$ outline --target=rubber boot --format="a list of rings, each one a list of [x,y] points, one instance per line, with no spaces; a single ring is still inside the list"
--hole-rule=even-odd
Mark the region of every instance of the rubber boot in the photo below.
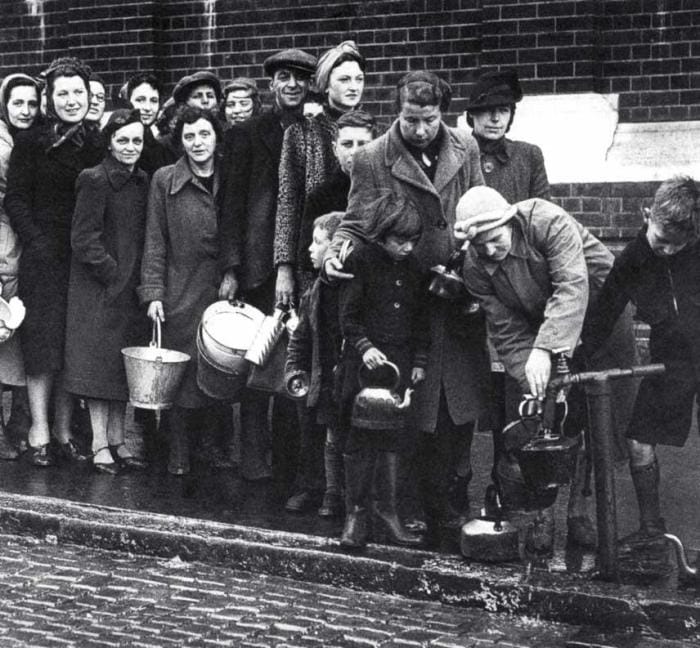
[[[367,450],[361,450],[354,453],[344,455],[346,506],[346,515],[340,545],[349,549],[361,549],[365,547],[369,533],[369,512],[368,507],[376,456],[374,452]]]
[[[325,518],[341,516],[343,506],[342,505],[343,460],[340,450],[334,443],[326,442],[324,448],[325,481],[326,486],[322,504],[318,511],[318,515]]]
[[[21,455],[28,449],[28,433],[31,426],[31,417],[26,387],[12,387],[12,398],[10,416],[6,426],[7,436]]]
[[[421,536],[414,534],[405,528],[397,512],[398,453],[393,452],[378,452],[377,457],[377,465],[375,475],[375,493],[377,498],[375,502],[374,512],[383,527],[385,537],[390,543],[405,546],[418,546],[422,544],[423,540]]]
[[[187,411],[183,408],[175,407],[167,412],[168,419],[169,447],[169,456],[167,469],[170,474],[179,476],[190,473],[190,464],[189,457],[190,453],[188,433],[188,420]]]
[[[632,480],[635,488],[639,510],[640,522],[640,529],[622,539],[620,543],[624,545],[645,544],[661,539],[666,531],[665,522],[660,513],[659,488],[660,473],[658,461],[654,459],[653,463],[642,466],[630,466]]]
[[[270,467],[266,460],[266,442],[268,399],[261,399],[257,398],[241,402],[240,412],[241,420],[241,458],[240,473],[244,480],[251,481],[258,481],[269,479],[272,475]]]

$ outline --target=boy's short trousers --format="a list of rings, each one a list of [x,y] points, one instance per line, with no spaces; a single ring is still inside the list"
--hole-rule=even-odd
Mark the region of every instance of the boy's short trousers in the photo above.
[[[669,445],[681,447],[685,444],[689,434],[692,420],[693,402],[700,392],[699,376],[692,363],[666,363],[666,373],[662,375],[645,377],[641,383],[627,433],[627,437],[643,443]]]

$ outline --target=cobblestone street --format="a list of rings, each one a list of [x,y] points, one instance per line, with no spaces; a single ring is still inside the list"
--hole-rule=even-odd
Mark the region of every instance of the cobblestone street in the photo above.
[[[437,646],[441,647],[536,646],[540,648],[563,646],[578,630],[571,626],[448,606],[300,582],[172,559],[168,561],[76,546],[54,544],[25,537],[2,535],[0,539],[0,587],[4,593],[0,605],[0,644],[4,647],[83,646],[87,647],[128,646],[275,646],[331,648],[335,646]]]

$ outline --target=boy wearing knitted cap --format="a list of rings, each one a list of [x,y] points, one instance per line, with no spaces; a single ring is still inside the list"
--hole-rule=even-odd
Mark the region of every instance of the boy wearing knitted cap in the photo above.
[[[468,242],[463,274],[466,286],[479,300],[486,314],[489,335],[508,375],[506,406],[509,421],[517,418],[517,405],[523,394],[530,394],[542,400],[551,373],[553,353],[564,349],[570,357],[578,346],[589,301],[595,300],[612,265],[613,257],[606,247],[561,208],[547,201],[535,198],[510,205],[496,190],[486,187],[477,187],[469,190],[458,203],[455,236]],[[580,545],[593,545],[595,540],[579,481],[574,480],[569,505],[569,540]],[[597,360],[616,366],[626,365],[635,354],[630,320],[622,320],[619,335]],[[516,459],[503,454],[498,460],[497,471],[501,487],[512,480]],[[508,493],[504,493],[504,506],[518,508]],[[624,398],[616,414],[624,413]],[[621,427],[623,416],[618,416],[617,427]]]

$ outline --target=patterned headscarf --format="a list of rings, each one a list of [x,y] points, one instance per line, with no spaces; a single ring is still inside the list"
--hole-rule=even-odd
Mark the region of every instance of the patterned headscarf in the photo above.
[[[360,53],[355,42],[351,40],[347,40],[342,42],[337,46],[325,52],[318,60],[315,76],[315,90],[323,95],[327,89],[331,72],[338,64],[342,56],[344,60],[355,60],[364,71],[365,59]]]

